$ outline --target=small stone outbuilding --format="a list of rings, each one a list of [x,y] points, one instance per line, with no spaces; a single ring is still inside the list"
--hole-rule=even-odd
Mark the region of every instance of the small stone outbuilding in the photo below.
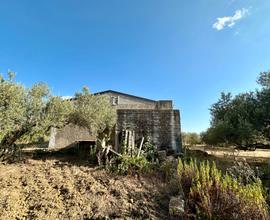
[[[87,128],[81,127],[73,124],[69,124],[64,127],[65,128],[60,129],[52,128],[51,131],[50,139],[49,144],[49,149],[64,149],[62,148],[72,147],[81,142],[86,142],[95,143],[96,141],[96,137],[90,134],[89,130]]]

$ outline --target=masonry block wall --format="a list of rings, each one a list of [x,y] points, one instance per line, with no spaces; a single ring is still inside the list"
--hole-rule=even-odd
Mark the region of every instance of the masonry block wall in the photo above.
[[[134,130],[137,141],[138,143],[142,137],[150,137],[156,146],[161,150],[163,149],[169,152],[177,153],[182,150],[181,141],[180,115],[179,110],[174,110],[172,100],[153,100],[141,97],[131,95],[111,90],[108,90],[103,92],[97,93],[107,96],[111,103],[117,110],[117,121],[115,133],[115,149],[118,150],[121,143],[121,137],[122,131],[127,129]]]
[[[170,153],[177,153],[182,150],[181,139],[180,115],[179,110],[174,110],[172,100],[153,100],[110,90],[99,92],[94,95],[103,95],[108,98],[111,104],[117,111],[117,121],[115,127],[115,134],[112,134],[112,140],[115,150],[119,150],[121,142],[122,131],[127,129],[135,131],[135,138],[139,144],[142,137],[146,138],[150,137],[153,142],[158,148],[160,150],[165,150]],[[69,125],[60,130],[52,129],[49,148],[64,148],[78,142],[92,142],[96,141],[96,137],[92,137],[87,129],[71,125]]]
[[[116,129],[116,140],[119,142],[115,144],[119,147],[119,143],[121,135],[122,130],[129,129],[135,130],[136,139],[138,140],[144,137],[150,137],[159,150],[166,150],[170,152],[180,152],[181,148],[181,144],[180,115],[179,110],[167,109],[117,109],[117,116],[118,114]]]
[[[60,129],[52,128],[51,131],[49,145],[48,147],[51,149],[60,149],[68,147],[78,142],[83,141],[95,142],[96,141],[96,137],[91,135],[88,129],[86,128],[71,124],[70,124],[63,127],[65,128]]]

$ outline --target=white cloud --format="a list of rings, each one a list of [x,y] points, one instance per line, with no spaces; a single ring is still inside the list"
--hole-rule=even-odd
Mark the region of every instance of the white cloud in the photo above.
[[[68,100],[74,98],[73,96],[62,96],[61,98],[64,100]]]
[[[243,8],[243,9],[235,11],[235,14],[232,16],[224,16],[226,17],[217,18],[217,21],[213,24],[213,28],[219,31],[225,28],[226,27],[233,27],[236,23],[238,21],[248,15],[249,10],[245,8]]]

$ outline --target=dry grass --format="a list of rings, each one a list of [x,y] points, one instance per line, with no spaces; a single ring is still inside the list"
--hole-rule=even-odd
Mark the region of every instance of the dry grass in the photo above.
[[[214,156],[218,158],[224,158],[231,159],[233,160],[237,158],[242,159],[240,158],[245,158],[250,161],[266,162],[269,161],[270,157],[270,149],[258,149],[251,151],[253,150],[242,150],[236,149],[233,147],[219,147],[203,145],[195,145],[193,146],[188,146],[187,149],[193,151],[200,151],[205,153],[210,156]]]
[[[162,196],[161,187],[163,183],[156,177],[148,178],[146,177],[136,178],[128,176],[111,176],[103,170],[81,164],[79,165],[54,159],[42,160],[34,160],[30,159],[23,163],[4,165],[0,165],[0,219],[6,220],[11,219],[50,219],[54,220],[59,219],[166,219],[167,207],[163,206],[162,202],[166,202]]]

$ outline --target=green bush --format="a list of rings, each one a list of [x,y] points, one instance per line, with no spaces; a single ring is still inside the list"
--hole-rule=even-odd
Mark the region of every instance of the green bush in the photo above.
[[[117,166],[117,170],[119,173],[126,174],[130,174],[141,173],[149,171],[151,168],[151,163],[144,157],[138,157],[121,156],[123,157],[119,157],[119,162]]]
[[[146,173],[152,170],[159,168],[159,164],[157,148],[152,142],[150,138],[147,137],[145,142],[139,154],[139,149],[136,145],[132,151],[127,149],[127,145],[126,147],[123,141],[121,148],[121,155],[116,157],[114,157],[107,161],[106,166],[109,171],[124,174],[137,174]]]
[[[157,169],[160,165],[157,163],[149,162],[146,158],[142,156],[140,157],[120,156],[118,157],[114,157],[106,163],[106,169],[111,172],[116,173],[127,175],[132,175],[137,174],[148,173],[153,170]]]
[[[239,182],[245,185],[249,183],[251,183],[256,182],[256,181],[258,177],[258,170],[256,173],[245,160],[242,161],[234,161],[234,165],[227,169],[228,174],[234,178],[238,180],[238,182]]]
[[[175,167],[173,162],[168,160],[165,160],[160,166],[160,170],[161,174],[163,174],[165,181],[168,182],[173,178],[175,177]]]
[[[153,144],[152,140],[148,137],[146,140],[146,141],[143,146],[143,148],[141,154],[144,157],[149,161],[152,162],[156,162],[156,161],[158,157],[157,147]]]
[[[263,190],[261,182],[258,178],[253,182],[243,184],[228,174],[222,175],[221,171],[217,169],[214,162],[211,166],[208,161],[198,163],[192,159],[189,163],[180,160],[178,164],[178,168],[177,170],[181,185],[186,199],[185,204],[185,219],[230,219],[234,220],[256,219],[260,220],[265,219],[269,219],[269,215],[267,211],[267,206],[263,194]]]

